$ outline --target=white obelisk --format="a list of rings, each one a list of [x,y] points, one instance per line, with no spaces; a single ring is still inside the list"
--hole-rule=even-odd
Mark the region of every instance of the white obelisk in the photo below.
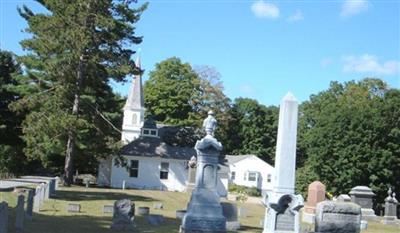
[[[280,108],[277,140],[275,160],[275,175],[273,187],[273,191],[277,193],[294,194],[295,182],[296,149],[297,128],[298,114],[298,102],[290,91],[282,100]]]

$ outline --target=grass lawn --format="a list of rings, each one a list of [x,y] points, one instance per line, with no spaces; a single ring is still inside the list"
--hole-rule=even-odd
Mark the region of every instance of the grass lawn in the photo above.
[[[25,232],[34,233],[107,233],[116,232],[109,229],[112,218],[112,214],[103,214],[102,209],[104,204],[113,204],[115,200],[127,198],[135,202],[136,207],[145,206],[150,207],[150,213],[155,214],[161,214],[165,217],[166,221],[164,225],[156,227],[148,224],[142,216],[135,216],[135,221],[137,225],[136,232],[151,233],[175,233],[179,232],[179,226],[182,221],[175,218],[175,210],[185,209],[190,196],[186,193],[158,191],[136,190],[127,190],[92,188],[75,187],[61,188],[57,192],[57,196],[53,199],[46,201],[40,213],[35,213],[33,221],[25,221]],[[248,217],[239,219],[242,225],[242,230],[237,232],[263,232],[259,222],[264,217],[265,208],[260,205],[254,204],[238,204],[245,207],[248,211]],[[377,223],[369,223],[368,230],[361,233],[394,233],[399,232],[399,228],[385,226]],[[0,201],[7,201],[12,208],[16,205],[16,196],[10,192],[0,192]],[[76,203],[81,204],[81,213],[69,213],[66,211],[68,203]],[[9,232],[14,233],[14,214],[11,210],[9,226]],[[153,209],[153,203],[162,202],[164,206],[164,210],[159,210]]]

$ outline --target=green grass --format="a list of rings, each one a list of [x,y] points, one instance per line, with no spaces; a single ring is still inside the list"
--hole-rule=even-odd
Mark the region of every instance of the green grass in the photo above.
[[[40,213],[35,213],[33,221],[25,222],[25,232],[36,233],[110,233],[115,231],[110,230],[112,214],[103,214],[102,209],[104,204],[113,204],[115,200],[127,198],[135,202],[136,207],[145,206],[150,207],[151,214],[161,214],[165,217],[166,221],[162,226],[155,227],[148,224],[142,216],[135,216],[135,221],[137,225],[136,232],[151,233],[178,233],[181,220],[175,219],[175,210],[185,209],[190,196],[186,193],[158,191],[136,190],[125,190],[93,188],[75,187],[61,188],[57,193],[56,197],[45,202]],[[252,204],[238,204],[248,209],[248,217],[239,219],[242,225],[242,230],[237,232],[263,232],[259,221],[264,218],[265,208],[260,205]],[[16,204],[16,196],[11,192],[4,192],[0,194],[0,201],[4,200],[8,202],[10,207],[9,232],[14,233],[14,222],[15,220],[13,208]],[[393,233],[398,232],[398,228],[382,225],[378,223],[369,223],[368,230],[361,233]],[[69,213],[66,211],[68,203],[77,203],[81,205],[81,213]],[[153,204],[157,202],[162,202],[164,206],[164,210],[159,210],[153,209]]]

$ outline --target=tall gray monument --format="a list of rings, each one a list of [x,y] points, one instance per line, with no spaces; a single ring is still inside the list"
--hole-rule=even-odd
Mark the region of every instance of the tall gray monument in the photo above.
[[[182,224],[180,228],[181,233],[226,233],[226,219],[223,215],[223,213],[216,187],[217,185],[217,173],[219,157],[223,145],[213,137],[217,122],[213,116],[213,112],[211,110],[208,117],[204,120],[203,127],[207,134],[205,137],[196,143],[195,148],[197,152],[197,165],[195,187],[192,193],[190,202],[189,202],[186,215],[183,217]]]
[[[299,233],[300,229],[299,216],[299,209],[303,206],[304,200],[301,195],[295,195],[295,175],[296,153],[297,122],[298,116],[298,102],[290,92],[282,99],[280,108],[277,141],[275,161],[275,174],[273,182],[273,190],[267,193],[264,202],[267,208],[265,216],[263,233],[276,233],[280,232],[291,233]]]
[[[397,208],[398,202],[395,196],[397,195],[391,190],[393,189],[389,188],[388,192],[388,196],[385,200],[385,213],[382,223],[386,225],[395,225],[398,223],[400,223],[397,219]]]

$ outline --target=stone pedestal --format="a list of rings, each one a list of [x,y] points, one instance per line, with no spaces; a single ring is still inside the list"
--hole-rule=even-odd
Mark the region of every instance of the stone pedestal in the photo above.
[[[205,137],[196,143],[195,148],[197,151],[197,167],[195,187],[192,193],[190,201],[188,205],[187,212],[183,218],[180,230],[181,233],[226,233],[226,220],[223,214],[222,209],[216,187],[217,183],[217,173],[219,157],[219,154],[222,149],[222,145],[211,135],[209,134]]]
[[[275,161],[275,174],[273,184],[273,190],[266,193],[264,204],[267,206],[263,233],[279,233],[283,232],[288,233],[300,233],[299,211],[303,206],[304,201],[302,195],[294,195],[295,185],[296,144],[297,132],[298,106],[297,101],[291,93],[288,93],[283,99],[280,107],[278,131]]]
[[[367,220],[376,220],[377,218],[373,209],[372,210],[373,204],[373,198],[375,195],[369,187],[363,186],[357,186],[353,188],[352,189],[349,194],[351,198],[351,201],[361,206],[362,218],[362,219]]]
[[[361,208],[357,204],[346,202],[342,202],[324,201],[317,204],[316,211],[315,232],[320,233],[360,233],[361,217]]]
[[[316,205],[320,202],[325,200],[325,194],[326,190],[325,185],[324,185],[319,181],[313,181],[308,187],[308,195],[307,202],[304,208],[302,218],[303,222],[312,223],[310,224],[314,223],[315,217],[315,211]]]
[[[195,187],[196,175],[196,167],[193,167],[189,166],[188,173],[188,182],[186,190],[187,192],[191,192],[193,191]]]

